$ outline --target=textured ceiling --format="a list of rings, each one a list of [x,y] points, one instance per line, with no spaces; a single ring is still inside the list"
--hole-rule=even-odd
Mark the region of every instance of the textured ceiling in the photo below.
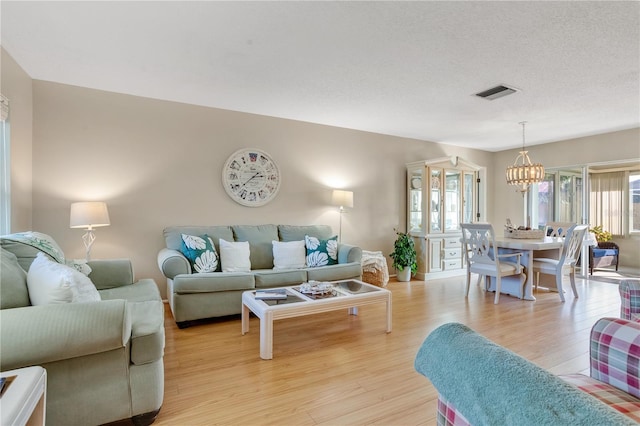
[[[525,1],[521,2],[160,2],[29,2],[1,1],[1,44],[32,78],[116,92],[279,117],[495,151],[521,146],[521,121],[527,121],[526,140],[531,145],[640,126],[640,2]],[[515,94],[488,102],[473,94],[502,83],[522,90]]]

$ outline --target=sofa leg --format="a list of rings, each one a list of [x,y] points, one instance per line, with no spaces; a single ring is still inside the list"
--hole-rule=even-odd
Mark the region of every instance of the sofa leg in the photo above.
[[[183,321],[181,322],[176,322],[176,326],[177,325],[179,329],[183,329],[187,328],[191,325],[191,321]]]
[[[160,409],[154,411],[135,416],[131,418],[131,420],[134,426],[147,426],[152,424],[156,419],[160,411]]]

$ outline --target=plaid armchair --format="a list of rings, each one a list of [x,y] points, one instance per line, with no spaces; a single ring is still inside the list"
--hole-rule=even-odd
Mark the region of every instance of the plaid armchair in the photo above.
[[[616,318],[602,318],[592,327],[590,342],[590,377],[580,374],[565,375],[559,376],[563,380],[595,398],[604,404],[626,416],[630,423],[640,422],[640,380],[638,376],[640,365],[640,323]],[[467,426],[471,424],[452,402],[447,400],[439,393],[437,408],[437,424],[441,426],[448,425]],[[615,421],[612,416],[611,424],[624,424],[619,419]],[[536,424],[535,420],[529,419],[529,424]]]
[[[619,291],[621,299],[621,304],[620,317],[624,319],[640,321],[640,280],[622,280],[619,285]]]

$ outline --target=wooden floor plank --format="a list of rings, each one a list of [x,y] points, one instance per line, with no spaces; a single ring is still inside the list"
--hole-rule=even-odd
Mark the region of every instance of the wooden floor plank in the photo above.
[[[387,288],[393,292],[393,333],[385,333],[385,308],[382,304],[360,307],[358,317],[339,311],[274,322],[274,360],[265,361],[259,358],[259,319],[251,317],[250,332],[242,337],[239,316],[209,321],[181,330],[177,328],[168,307],[166,311],[165,388],[164,404],[154,425],[434,425],[437,392],[426,378],[414,371],[413,362],[419,346],[433,329],[446,322],[461,322],[555,374],[579,372],[588,369],[588,332],[598,318],[619,315],[620,301],[616,284],[577,279],[580,298],[575,299],[568,284],[565,290],[566,303],[562,303],[557,293],[541,290],[535,292],[535,303],[503,295],[498,305],[493,305],[493,295],[473,283],[467,300],[464,296],[464,276],[446,279],[400,283],[392,279]]]

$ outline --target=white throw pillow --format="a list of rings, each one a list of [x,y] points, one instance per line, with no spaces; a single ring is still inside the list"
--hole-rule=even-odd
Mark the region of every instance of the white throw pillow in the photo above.
[[[29,295],[32,305],[40,305],[66,303],[76,302],[81,303],[92,302],[101,300],[100,296],[95,286],[88,277],[71,267],[52,261],[42,253],[38,253],[31,265],[27,277],[27,284]]]
[[[229,242],[223,239],[219,239],[221,267],[223,272],[251,272],[250,251],[249,242]]]
[[[305,240],[301,240],[299,241],[292,241],[288,242],[272,241],[274,262],[274,269],[299,269],[305,267],[306,253]]]

